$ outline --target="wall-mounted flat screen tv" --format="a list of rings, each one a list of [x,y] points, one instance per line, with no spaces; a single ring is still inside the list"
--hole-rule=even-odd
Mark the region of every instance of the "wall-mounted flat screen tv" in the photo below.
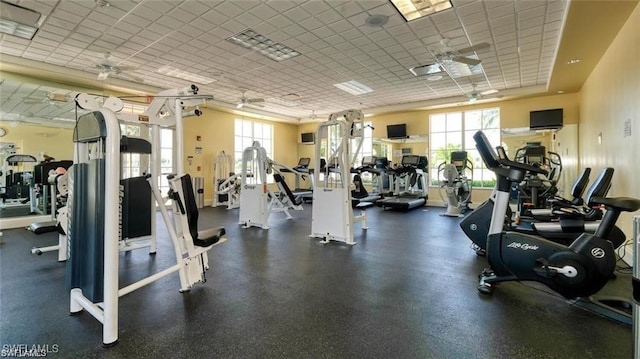
[[[392,139],[406,139],[407,137],[406,124],[396,124],[394,125],[387,125],[387,138]]]
[[[535,111],[530,111],[530,130],[547,129],[559,129],[563,127],[563,108],[554,109]]]
[[[301,136],[301,143],[304,144],[314,144],[314,137],[315,137],[313,132],[309,132],[311,133],[302,133]]]

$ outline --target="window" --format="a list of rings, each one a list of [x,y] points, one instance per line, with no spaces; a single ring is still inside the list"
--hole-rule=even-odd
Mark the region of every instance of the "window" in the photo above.
[[[355,162],[350,165],[354,168],[361,166],[363,157],[368,156],[372,156],[373,152],[373,142],[371,122],[363,122],[364,130],[364,134],[361,147],[355,158]],[[326,139],[322,139],[321,146],[321,156],[326,159],[329,153],[336,150],[341,143],[337,143],[342,139],[342,134],[340,134],[340,126],[332,126],[327,128],[329,132],[327,138],[331,140],[331,147],[332,151],[327,151],[327,144]],[[350,150],[355,150],[357,145],[357,140],[351,140],[350,145]]]
[[[174,159],[173,142],[174,132],[172,129],[162,128],[160,130],[160,166],[159,189],[162,195],[164,196],[168,193],[169,189],[167,174],[175,173],[174,164]]]
[[[495,174],[486,168],[475,146],[473,136],[478,130],[482,130],[492,144],[500,145],[500,113],[499,108],[490,108],[459,112],[436,114],[430,116],[430,160],[431,185],[439,185],[438,167],[441,163],[450,161],[450,152],[462,150],[467,151],[468,157],[474,168],[472,182],[473,187],[493,187],[495,183]]]
[[[149,159],[144,159],[143,161],[141,154],[135,153],[121,153],[121,178],[128,178],[141,176],[144,173],[149,173]],[[140,138],[143,131],[141,126],[137,125],[133,125],[121,124],[120,126],[121,132],[124,136]],[[147,137],[143,137],[148,140],[148,131],[147,133]]]
[[[242,170],[242,157],[244,149],[251,147],[254,141],[258,141],[265,150],[269,158],[273,159],[273,125],[250,121],[249,120],[235,119],[235,134],[234,149],[235,169],[236,173],[240,174]],[[272,175],[268,175],[268,182],[273,183]]]

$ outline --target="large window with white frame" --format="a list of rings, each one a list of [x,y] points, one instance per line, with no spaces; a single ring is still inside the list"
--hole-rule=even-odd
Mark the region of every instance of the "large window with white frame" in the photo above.
[[[450,152],[455,151],[467,150],[468,156],[474,168],[472,180],[473,187],[493,187],[496,181],[494,173],[486,168],[475,146],[473,136],[478,130],[482,130],[492,144],[500,145],[500,108],[487,108],[458,112],[443,113],[430,115],[430,133],[429,140],[430,156],[429,160],[432,185],[438,185],[439,181],[438,166],[444,162],[450,162]]]
[[[163,196],[167,194],[169,190],[169,185],[167,175],[175,172],[174,161],[174,152],[173,148],[174,140],[174,130],[166,128],[160,128],[160,174],[159,189]]]
[[[169,186],[167,176],[168,174],[175,173],[173,144],[174,130],[166,128],[160,128],[160,139],[152,139],[149,127],[145,125],[125,124],[120,125],[122,134],[131,137],[136,137],[151,141],[160,141],[160,164],[159,189],[162,195],[166,195],[169,191]],[[150,165],[151,155],[132,153],[123,153],[121,156],[121,168],[122,178],[126,178],[139,176],[150,173],[151,170]]]
[[[235,122],[234,157],[235,169],[236,173],[240,174],[242,170],[242,155],[245,148],[251,147],[254,141],[258,141],[265,150],[268,157],[272,159],[273,157],[273,125],[242,119],[236,119]],[[273,182],[272,175],[268,175],[268,182]]]

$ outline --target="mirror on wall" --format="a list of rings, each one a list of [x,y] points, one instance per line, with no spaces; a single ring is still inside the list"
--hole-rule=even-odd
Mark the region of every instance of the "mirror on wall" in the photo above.
[[[76,92],[52,87],[14,81],[4,79],[0,81],[0,158],[0,219],[37,215],[51,215],[51,189],[35,183],[34,172],[35,166],[45,160],[55,162],[73,160],[73,147],[72,136],[76,113],[74,99]]]
[[[424,156],[428,156],[428,145],[427,136],[412,136],[406,139],[397,139],[373,138],[372,151],[373,156],[385,157],[389,160],[391,164],[400,163],[403,155],[410,154]]]
[[[562,129],[544,130],[537,130],[533,131],[526,128],[506,128],[502,129],[502,144],[511,160],[515,155],[517,150],[525,146],[530,143],[538,143],[546,148],[546,151],[557,153],[560,157],[562,164],[562,171],[559,177],[557,184],[561,196],[568,195],[572,185],[578,175],[579,170],[578,153],[578,124],[567,124]]]

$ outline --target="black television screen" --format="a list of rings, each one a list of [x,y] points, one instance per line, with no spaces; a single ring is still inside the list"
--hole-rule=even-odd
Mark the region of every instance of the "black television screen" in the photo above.
[[[406,124],[397,124],[395,125],[387,125],[387,137],[390,139],[407,138],[406,128]]]
[[[561,108],[559,109],[554,109],[535,111],[530,111],[530,129],[557,129],[562,128],[563,124],[563,109]]]
[[[303,144],[308,143],[314,144],[314,133],[302,133],[301,136],[301,141]]]

